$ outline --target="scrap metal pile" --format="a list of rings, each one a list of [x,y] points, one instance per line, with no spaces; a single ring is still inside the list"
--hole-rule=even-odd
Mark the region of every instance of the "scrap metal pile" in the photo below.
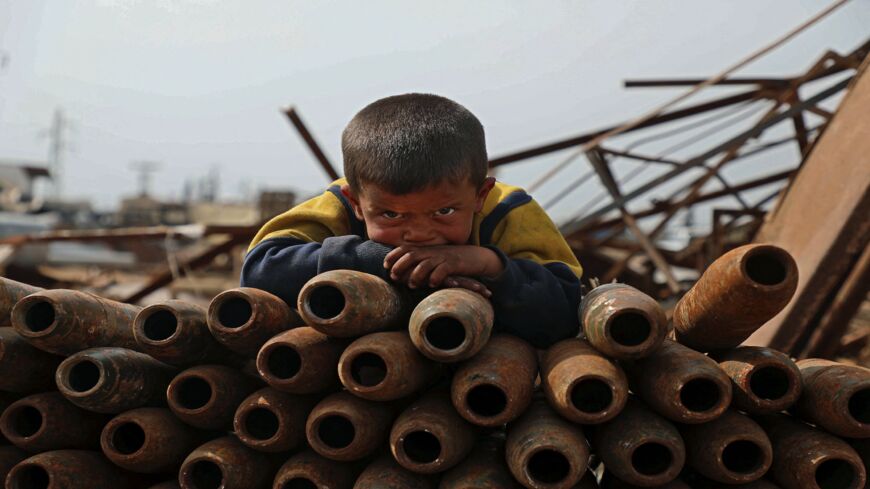
[[[140,308],[72,290],[42,290],[5,279],[0,280],[0,318],[10,318],[12,326],[0,328],[0,385],[4,398],[0,429],[8,442],[0,448],[0,470],[8,489],[101,488],[135,487],[208,489],[407,488],[558,488],[703,487],[863,489],[870,441],[870,370],[816,359],[796,362],[774,349],[737,346],[787,304],[797,285],[797,269],[790,255],[778,247],[748,244],[719,258],[676,306],[671,323],[655,300],[628,286],[608,283],[591,290],[580,307],[583,339],[567,339],[542,352],[512,336],[493,333],[494,310],[482,296],[460,289],[439,289],[418,302],[377,277],[350,271],[331,271],[315,277],[300,292],[298,312],[264,290],[240,288],[220,293],[206,309],[175,300]]]

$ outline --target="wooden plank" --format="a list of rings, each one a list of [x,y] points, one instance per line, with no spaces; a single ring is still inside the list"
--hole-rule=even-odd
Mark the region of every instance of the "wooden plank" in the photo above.
[[[870,76],[868,72],[869,58],[858,71],[848,92],[831,122],[811,151],[779,206],[768,218],[755,238],[755,242],[776,244],[789,251],[797,262],[800,278],[795,296],[786,308],[752,336],[746,343],[756,345],[769,345],[787,352],[797,352],[806,340],[813,321],[818,318],[827,299],[833,295],[870,236],[870,154],[870,117],[866,116],[870,103]]]

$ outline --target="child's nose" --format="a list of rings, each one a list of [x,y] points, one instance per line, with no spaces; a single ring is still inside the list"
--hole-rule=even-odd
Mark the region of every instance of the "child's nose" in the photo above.
[[[430,228],[426,226],[418,224],[411,224],[404,229],[403,238],[405,242],[412,243],[422,243],[430,241],[434,238],[434,234]]]

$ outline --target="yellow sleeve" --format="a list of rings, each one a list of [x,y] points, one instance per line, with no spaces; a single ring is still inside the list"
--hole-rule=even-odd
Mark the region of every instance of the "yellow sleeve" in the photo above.
[[[555,262],[561,262],[568,266],[579,279],[582,275],[582,267],[561,233],[542,207],[536,201],[532,200],[511,210],[494,229],[491,243],[504,252],[509,258],[527,259],[542,265]]]
[[[307,242],[322,242],[325,238],[350,234],[350,229],[347,211],[342,203],[336,195],[328,190],[322,194],[300,204],[268,221],[258,232],[249,246],[248,252],[263,240],[281,237],[295,238]]]

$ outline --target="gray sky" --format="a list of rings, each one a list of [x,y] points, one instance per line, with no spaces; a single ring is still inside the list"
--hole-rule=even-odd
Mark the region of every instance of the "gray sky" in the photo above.
[[[309,192],[323,187],[326,179],[279,109],[294,104],[333,161],[340,166],[339,134],[344,125],[363,105],[383,96],[412,91],[433,92],[453,98],[473,111],[486,126],[489,152],[493,156],[611,124],[638,115],[680,91],[621,88],[624,78],[711,76],[824,8],[830,2],[813,0],[592,1],[584,0],[539,2],[461,1],[418,2],[396,1],[336,2],[242,0],[0,0],[0,49],[10,57],[0,76],[0,158],[46,159],[47,141],[38,134],[49,126],[54,107],[62,107],[76,125],[70,136],[75,150],[66,154],[65,196],[90,198],[103,209],[136,190],[136,179],[128,164],[135,160],[159,160],[164,166],[154,177],[154,192],[161,197],[180,196],[183,179],[205,174],[215,164],[221,168],[222,197],[237,198],[244,189],[292,187]],[[870,35],[870,1],[855,0],[818,25],[740,74],[788,75],[804,69],[827,48],[849,51]],[[565,157],[563,153],[513,166],[498,176],[512,184],[528,184],[539,172]]]

